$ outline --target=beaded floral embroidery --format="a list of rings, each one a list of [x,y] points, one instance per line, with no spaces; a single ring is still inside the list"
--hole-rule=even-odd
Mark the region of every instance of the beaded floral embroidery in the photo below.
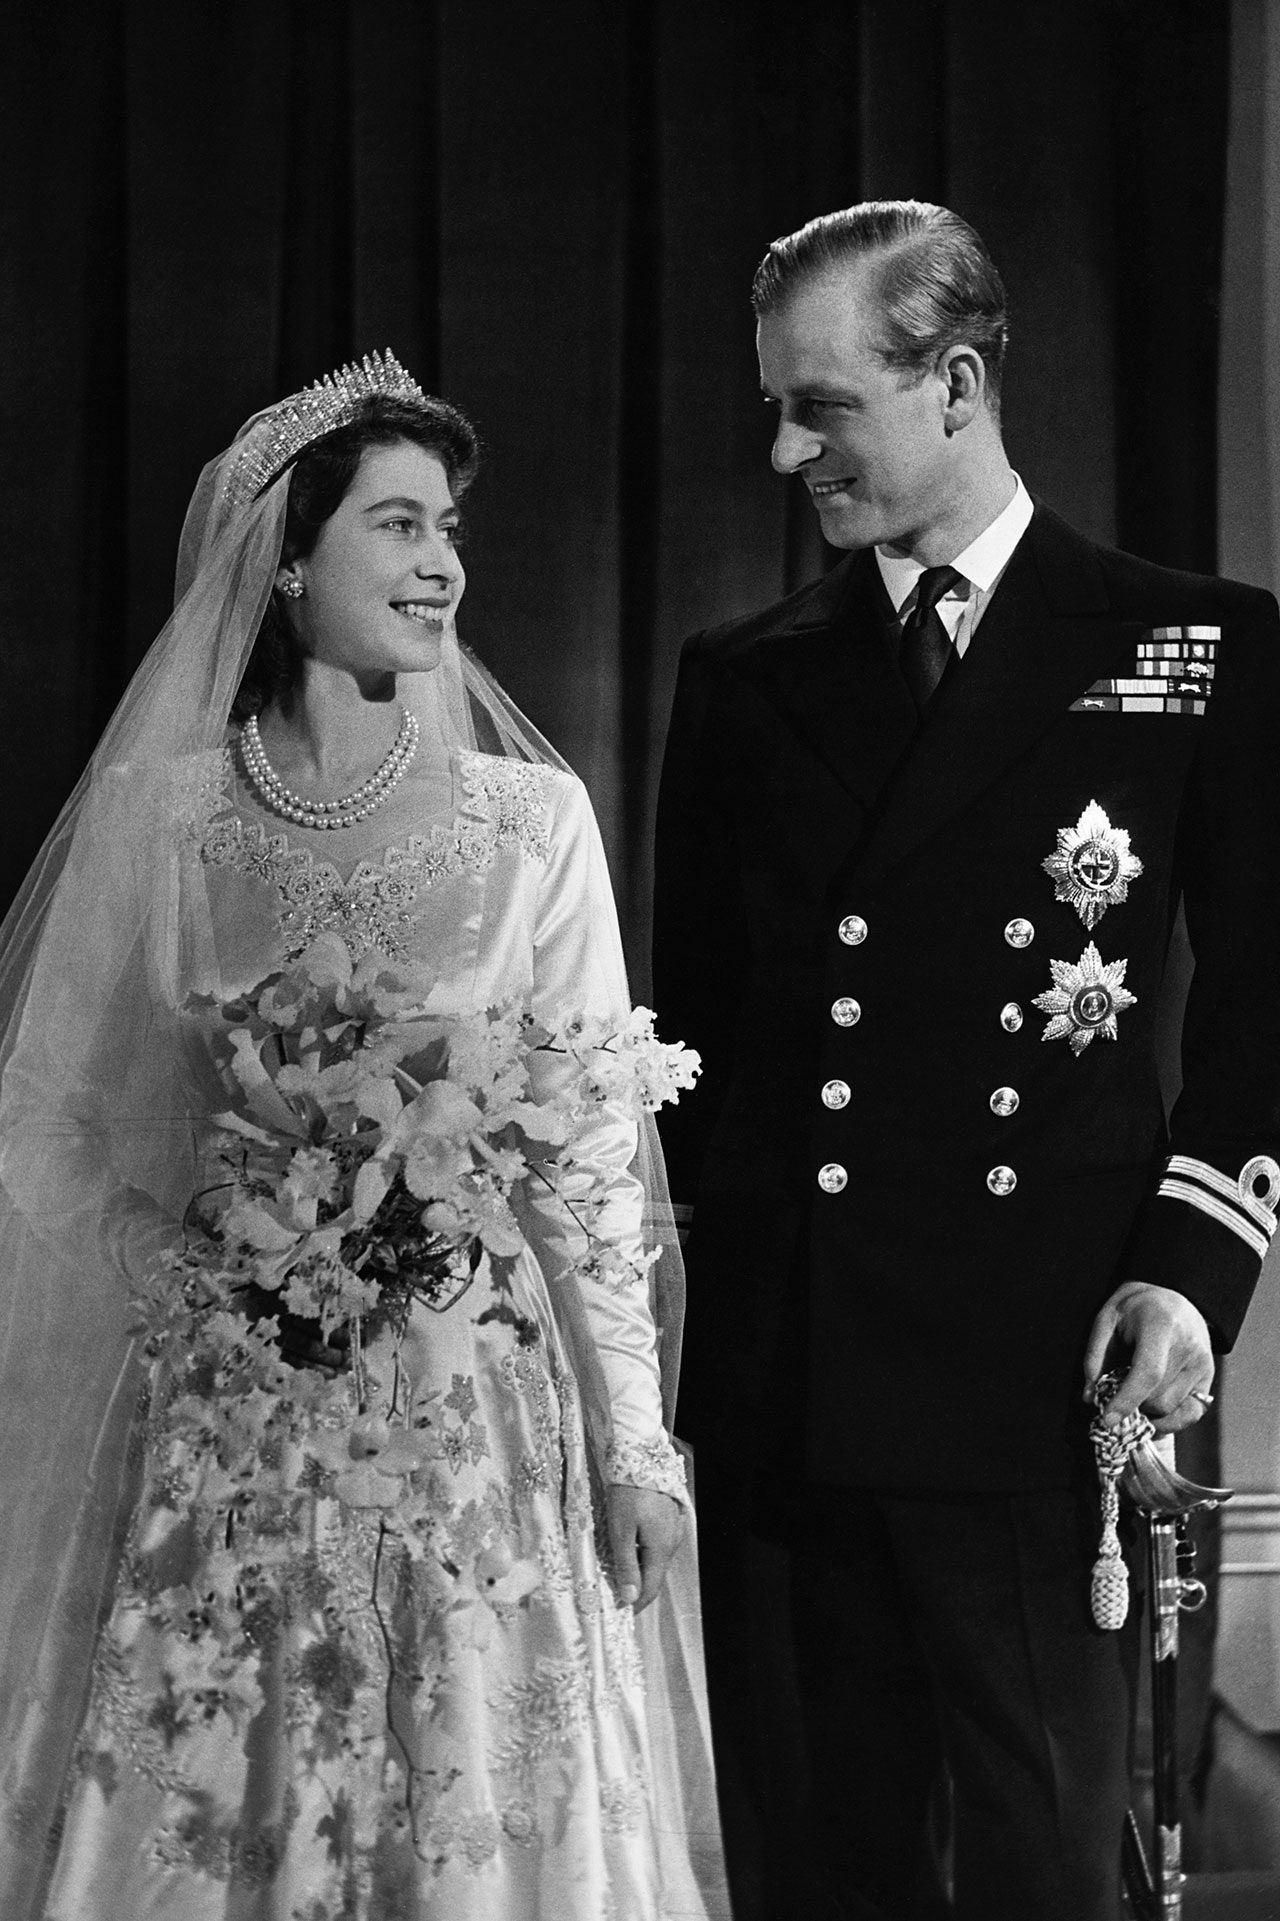
[[[547,819],[554,769],[509,759],[464,752],[460,757],[465,804],[453,821],[387,849],[379,860],[363,860],[345,882],[332,862],[317,859],[309,850],[290,847],[286,836],[221,810],[188,817],[199,834],[200,857],[209,866],[227,866],[276,887],[286,961],[294,961],[324,932],[337,933],[355,961],[375,950],[398,962],[410,959],[417,901],[427,888],[462,874],[483,874],[501,852],[515,849],[531,860],[545,863],[549,854]],[[230,807],[231,753],[221,754],[222,809]]]
[[[683,1460],[666,1435],[641,1443],[611,1443],[607,1451],[606,1477],[610,1483],[652,1488],[681,1500],[687,1497],[687,1484]]]

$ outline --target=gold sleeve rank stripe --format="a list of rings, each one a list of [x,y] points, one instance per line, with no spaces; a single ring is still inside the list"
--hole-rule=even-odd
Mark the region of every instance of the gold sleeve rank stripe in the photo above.
[[[1187,1155],[1170,1155],[1158,1192],[1161,1197],[1180,1199],[1236,1233],[1262,1260],[1276,1231],[1275,1206],[1280,1197],[1280,1167],[1270,1156],[1257,1156],[1245,1164],[1239,1176],[1234,1180],[1208,1163]]]

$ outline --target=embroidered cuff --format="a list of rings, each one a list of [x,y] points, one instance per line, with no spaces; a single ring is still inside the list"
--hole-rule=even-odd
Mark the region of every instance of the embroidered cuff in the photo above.
[[[1158,1191],[1160,1196],[1182,1200],[1234,1231],[1261,1260],[1265,1257],[1276,1230],[1275,1206],[1280,1196],[1280,1165],[1269,1156],[1256,1156],[1245,1164],[1235,1181],[1204,1161],[1183,1155],[1171,1155]]]
[[[655,1489],[683,1502],[689,1499],[683,1460],[665,1433],[658,1438],[644,1443],[612,1443],[608,1449],[605,1466],[605,1478],[609,1484],[619,1484]]]

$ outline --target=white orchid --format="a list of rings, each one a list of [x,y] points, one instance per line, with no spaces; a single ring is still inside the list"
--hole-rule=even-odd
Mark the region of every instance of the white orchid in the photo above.
[[[605,1107],[635,1117],[694,1083],[697,1055],[657,1041],[648,1009],[616,1022],[570,1010],[539,1023],[514,1004],[453,1018],[426,1014],[432,981],[369,958],[354,968],[341,940],[326,935],[295,964],[220,1006],[200,1000],[227,1092],[208,1146],[219,1175],[193,1203],[191,1244],[156,1261],[134,1298],[159,1383],[148,1419],[153,1443],[216,1547],[216,1580],[199,1597],[182,1590],[177,1541],[155,1541],[156,1610],[181,1613],[191,1652],[163,1714],[229,1714],[238,1727],[256,1710],[248,1622],[281,1618],[319,1579],[308,1557],[316,1495],[396,1536],[420,1569],[433,1567],[476,1648],[542,1584],[540,1565],[493,1536],[491,1519],[475,1513],[465,1530],[450,1521],[448,1553],[438,1549],[449,1478],[486,1446],[463,1384],[430,1416],[419,1406],[414,1425],[372,1400],[360,1357],[368,1325],[401,1339],[416,1301],[443,1312],[470,1289],[481,1261],[511,1261],[527,1246],[515,1206],[528,1190],[566,1210],[580,1252],[572,1271],[584,1285],[643,1286],[656,1254],[608,1236],[610,1173],[592,1161],[586,1139]],[[351,1653],[326,1633],[304,1656],[313,1697],[352,1686]],[[324,1618],[320,1590],[305,1605],[313,1627]]]

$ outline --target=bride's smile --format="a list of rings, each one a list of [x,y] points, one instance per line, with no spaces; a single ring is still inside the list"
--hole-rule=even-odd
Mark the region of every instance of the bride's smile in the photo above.
[[[281,583],[295,583],[288,613],[309,660],[319,666],[363,679],[372,675],[430,671],[439,664],[441,639],[462,595],[466,576],[456,547],[460,517],[442,462],[425,449],[405,441],[366,449],[352,487],[323,527],[310,554],[281,567]]]

